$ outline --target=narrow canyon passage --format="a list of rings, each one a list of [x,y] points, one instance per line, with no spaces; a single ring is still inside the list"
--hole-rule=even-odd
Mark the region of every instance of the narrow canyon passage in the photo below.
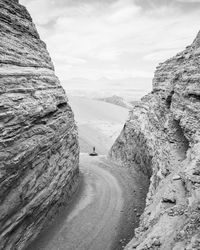
[[[123,205],[122,191],[115,177],[110,172],[96,165],[96,159],[90,157],[86,154],[82,154],[80,168],[82,175],[82,184],[80,188],[80,192],[67,210],[64,211],[59,215],[63,218],[60,218],[47,230],[40,235],[27,249],[30,250],[75,250],[109,250],[117,236],[122,207]]]
[[[145,202],[146,190],[148,187],[145,177],[134,172],[127,168],[121,167],[109,161],[105,156],[92,157],[82,153],[80,157],[81,185],[71,203],[56,216],[55,221],[52,226],[45,230],[26,250],[122,250],[133,236],[135,227],[137,227],[139,222],[139,216],[143,210]]]

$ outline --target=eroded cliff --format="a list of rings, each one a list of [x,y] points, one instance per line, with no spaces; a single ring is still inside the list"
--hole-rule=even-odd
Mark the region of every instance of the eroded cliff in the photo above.
[[[78,185],[78,176],[79,150],[76,127],[73,114],[64,91],[54,73],[54,68],[44,43],[40,38],[29,14],[25,8],[19,4],[17,0],[0,0],[0,249],[22,249],[39,234],[46,223],[50,221],[59,206],[67,201]]]
[[[185,249],[200,249],[200,111],[200,32],[195,41],[182,52],[158,66],[153,81],[153,89],[151,93],[143,98],[141,103],[133,108],[123,130],[113,146],[109,154],[112,159],[119,162],[124,165],[131,167],[137,166],[137,171],[147,175],[150,179],[150,185],[146,200],[146,206],[143,214],[140,219],[140,224],[139,228],[135,230],[135,237],[126,248],[139,250],[150,249],[176,250]]]

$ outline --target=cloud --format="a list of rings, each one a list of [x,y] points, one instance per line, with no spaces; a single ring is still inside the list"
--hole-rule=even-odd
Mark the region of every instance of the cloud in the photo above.
[[[200,0],[176,0],[177,2],[190,3],[200,3]]]
[[[131,0],[76,0],[20,0],[20,2],[26,6],[31,14],[42,38],[47,44],[49,50],[55,65],[56,71],[61,80],[65,80],[75,77],[80,77],[94,79],[105,77],[113,79],[132,77],[148,77],[152,76],[156,66],[159,62],[169,58],[181,50],[193,41],[200,27],[200,8],[196,7],[200,0]]]

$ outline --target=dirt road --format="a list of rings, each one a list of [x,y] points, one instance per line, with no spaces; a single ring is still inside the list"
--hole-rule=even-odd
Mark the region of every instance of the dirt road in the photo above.
[[[114,240],[116,239],[123,203],[122,192],[116,178],[108,171],[98,166],[97,162],[91,157],[85,154],[81,154],[81,164],[80,168],[83,175],[83,181],[81,193],[79,199],[75,199],[70,206],[72,209],[66,209],[59,220],[43,233],[40,236],[27,250],[98,250],[110,250]]]
[[[71,203],[58,214],[53,224],[40,235],[26,250],[122,250],[127,243],[131,240],[134,234],[134,230],[137,226],[139,221],[139,216],[142,212],[145,205],[145,198],[148,187],[148,181],[145,176],[131,168],[126,168],[109,161],[105,156],[91,157],[86,154],[81,154],[80,160],[81,180],[81,184]]]

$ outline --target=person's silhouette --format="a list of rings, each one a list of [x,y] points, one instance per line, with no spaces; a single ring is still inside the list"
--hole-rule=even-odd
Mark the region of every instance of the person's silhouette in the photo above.
[[[96,149],[97,148],[93,147],[93,152],[88,155],[93,156],[97,156],[99,154],[96,153]]]

